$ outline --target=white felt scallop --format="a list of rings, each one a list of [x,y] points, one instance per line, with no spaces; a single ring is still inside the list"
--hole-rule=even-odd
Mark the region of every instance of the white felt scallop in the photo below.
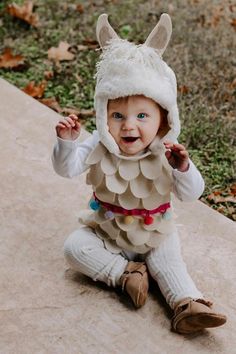
[[[125,215],[117,215],[116,213],[115,221],[117,225],[121,230],[126,231],[131,230],[135,228],[136,230],[138,223],[139,225],[139,219],[135,217],[133,217],[133,223],[131,224],[126,224],[124,223]]]
[[[115,198],[115,193],[110,192],[107,188],[105,182],[105,177],[102,182],[99,186],[96,187],[96,195],[99,200],[104,201],[105,201],[112,204],[114,202]]]
[[[151,192],[153,185],[153,181],[147,179],[140,174],[136,179],[130,181],[130,187],[131,191],[135,197],[140,198],[145,198],[149,196]]]
[[[115,175],[109,176],[111,175],[106,175],[105,180],[106,185],[109,190],[109,191],[120,194],[125,192],[128,186],[128,181],[126,181],[119,176],[118,171]]]
[[[105,231],[100,228],[100,226],[97,226],[95,230],[96,233],[99,238],[101,238],[104,242],[104,244],[106,249],[113,253],[117,253],[117,254],[121,252],[121,250],[119,246],[117,246],[116,241],[113,240],[109,238],[109,236]]]
[[[90,153],[85,162],[90,165],[93,164],[97,163],[97,162],[101,161],[102,158],[106,151],[106,149],[103,145],[99,143],[91,153]]]
[[[171,189],[172,185],[172,181],[168,175],[167,174],[163,174],[155,180],[154,179],[154,184],[158,192],[162,195],[164,195],[168,193]]]
[[[143,198],[142,201],[142,208],[150,210],[158,208],[161,205],[165,203],[170,200],[170,196],[168,195],[166,195],[164,196],[158,193],[155,187],[154,187],[151,192],[149,196],[147,198]]]
[[[103,172],[107,175],[112,175],[116,173],[118,166],[117,168],[118,162],[118,158],[114,155],[108,152],[102,157],[101,164],[101,168]]]
[[[100,228],[106,232],[110,237],[111,239],[115,240],[118,236],[120,232],[120,230],[117,226],[114,220],[106,220],[106,221],[101,224],[100,223]]]
[[[135,178],[139,175],[140,171],[139,163],[138,161],[122,160],[120,162],[119,169],[119,173],[122,178],[128,181],[129,181]]]
[[[141,159],[139,163],[140,163],[140,168],[143,175],[144,176],[149,179],[153,180],[157,178],[161,173],[162,169],[161,163],[161,159],[157,156],[155,156],[151,155],[144,159]]]
[[[166,237],[165,235],[160,233],[156,231],[152,231],[154,232],[150,232],[150,237],[148,241],[147,240],[146,245],[154,248],[160,245],[160,244],[164,239]]]
[[[104,176],[104,174],[101,169],[100,164],[96,164],[91,166],[89,174],[89,181],[90,181],[92,185],[96,187],[102,183]]]
[[[173,220],[166,220],[162,219],[162,220],[156,227],[156,231],[157,231],[164,234],[164,233],[166,234],[171,232],[175,230],[175,226],[173,222]]]
[[[149,232],[141,228],[137,225],[136,226],[136,227],[131,230],[128,230],[127,233],[127,237],[133,245],[139,246],[144,244],[149,240],[150,234]]]
[[[117,245],[124,249],[128,250],[132,250],[133,248],[133,244],[127,239],[126,234],[125,232],[121,231],[116,240]]]
[[[129,210],[131,209],[135,209],[139,207],[139,203],[140,199],[135,197],[134,196],[131,191],[129,185],[127,189],[125,192],[126,193],[120,194],[118,196],[118,201],[121,206],[122,207]]]

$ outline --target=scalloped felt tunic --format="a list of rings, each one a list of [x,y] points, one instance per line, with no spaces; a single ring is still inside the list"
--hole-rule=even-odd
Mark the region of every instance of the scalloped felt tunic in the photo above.
[[[166,159],[164,152],[164,148],[150,149],[142,155],[127,156],[111,154],[103,144],[99,143],[92,151],[87,158],[86,164],[90,166],[86,181],[90,186],[91,184],[96,197],[101,201],[130,210],[135,209],[140,209],[153,210],[170,201],[170,194],[173,183],[171,168]],[[115,212],[112,218],[107,218],[107,210],[102,204],[97,210],[93,211],[84,211],[80,213],[79,218],[80,223],[94,228],[97,236],[103,239],[105,244],[106,248],[113,252],[120,253],[120,248],[139,253],[145,253],[158,246],[164,237],[175,229],[172,217],[169,217],[172,213],[170,208],[168,211],[168,218],[163,217],[162,213],[152,214],[153,222],[148,225],[144,223],[144,218],[139,215],[132,216],[132,222],[126,223],[124,215]]]

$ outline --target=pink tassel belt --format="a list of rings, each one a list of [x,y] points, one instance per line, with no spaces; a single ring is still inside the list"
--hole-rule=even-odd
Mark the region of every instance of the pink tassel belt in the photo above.
[[[116,213],[121,214],[127,216],[125,219],[125,223],[131,223],[132,221],[132,216],[143,216],[144,218],[144,223],[147,225],[152,224],[154,220],[153,219],[150,215],[154,214],[161,213],[165,219],[169,219],[170,217],[169,213],[167,211],[170,207],[170,202],[163,204],[157,208],[151,210],[143,209],[133,209],[129,210],[122,207],[118,206],[105,202],[102,201],[98,199],[95,193],[93,193],[94,201],[93,199],[90,203],[90,207],[94,210],[98,210],[102,205],[106,210],[107,208],[107,212],[105,213],[105,217],[108,219],[113,219],[114,217],[113,213]]]
[[[104,207],[108,210],[112,211],[112,212],[121,214],[126,215],[130,215],[143,216],[150,215],[158,213],[165,213],[168,208],[170,208],[170,202],[163,204],[157,208],[151,210],[143,209],[133,209],[129,210],[122,207],[111,204],[100,200],[96,197],[95,193],[93,193],[94,197],[95,200]]]

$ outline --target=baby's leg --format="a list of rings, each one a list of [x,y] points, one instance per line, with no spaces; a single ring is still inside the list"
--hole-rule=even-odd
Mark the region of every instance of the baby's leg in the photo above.
[[[171,308],[174,309],[177,303],[184,298],[190,297],[196,299],[203,298],[201,292],[197,289],[186,268],[186,265],[182,258],[178,234],[174,232],[168,235],[158,248],[152,250],[147,254],[146,261],[147,266],[151,275],[157,282],[164,297]]]
[[[98,280],[104,282],[109,286],[115,287],[119,284],[119,280],[127,265],[128,261],[120,254],[116,254],[112,253],[105,248],[102,240],[98,238],[93,229],[86,227],[82,227],[71,234],[66,241],[64,245],[64,251],[65,257],[72,268],[86,275],[96,281]]]

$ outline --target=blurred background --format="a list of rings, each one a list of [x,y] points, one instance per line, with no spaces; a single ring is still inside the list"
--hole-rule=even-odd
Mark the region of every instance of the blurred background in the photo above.
[[[74,113],[78,115],[87,130],[91,132],[95,127],[93,103],[95,66],[100,54],[95,34],[96,22],[99,15],[104,12],[109,14],[109,20],[116,32],[123,38],[139,43],[143,43],[163,12],[169,13],[172,18],[173,26],[172,38],[164,55],[164,59],[176,73],[178,84],[178,99],[182,129],[179,141],[187,146],[191,157],[202,173],[206,183],[206,188],[201,200],[231,219],[236,220],[236,105],[236,68],[236,5],[234,1],[198,0],[148,1],[138,0],[123,1],[113,0],[79,1],[73,0],[69,1],[55,0],[13,1],[1,0],[0,5],[0,76],[36,99],[63,115]],[[32,123],[37,125],[37,118],[32,114]]]

